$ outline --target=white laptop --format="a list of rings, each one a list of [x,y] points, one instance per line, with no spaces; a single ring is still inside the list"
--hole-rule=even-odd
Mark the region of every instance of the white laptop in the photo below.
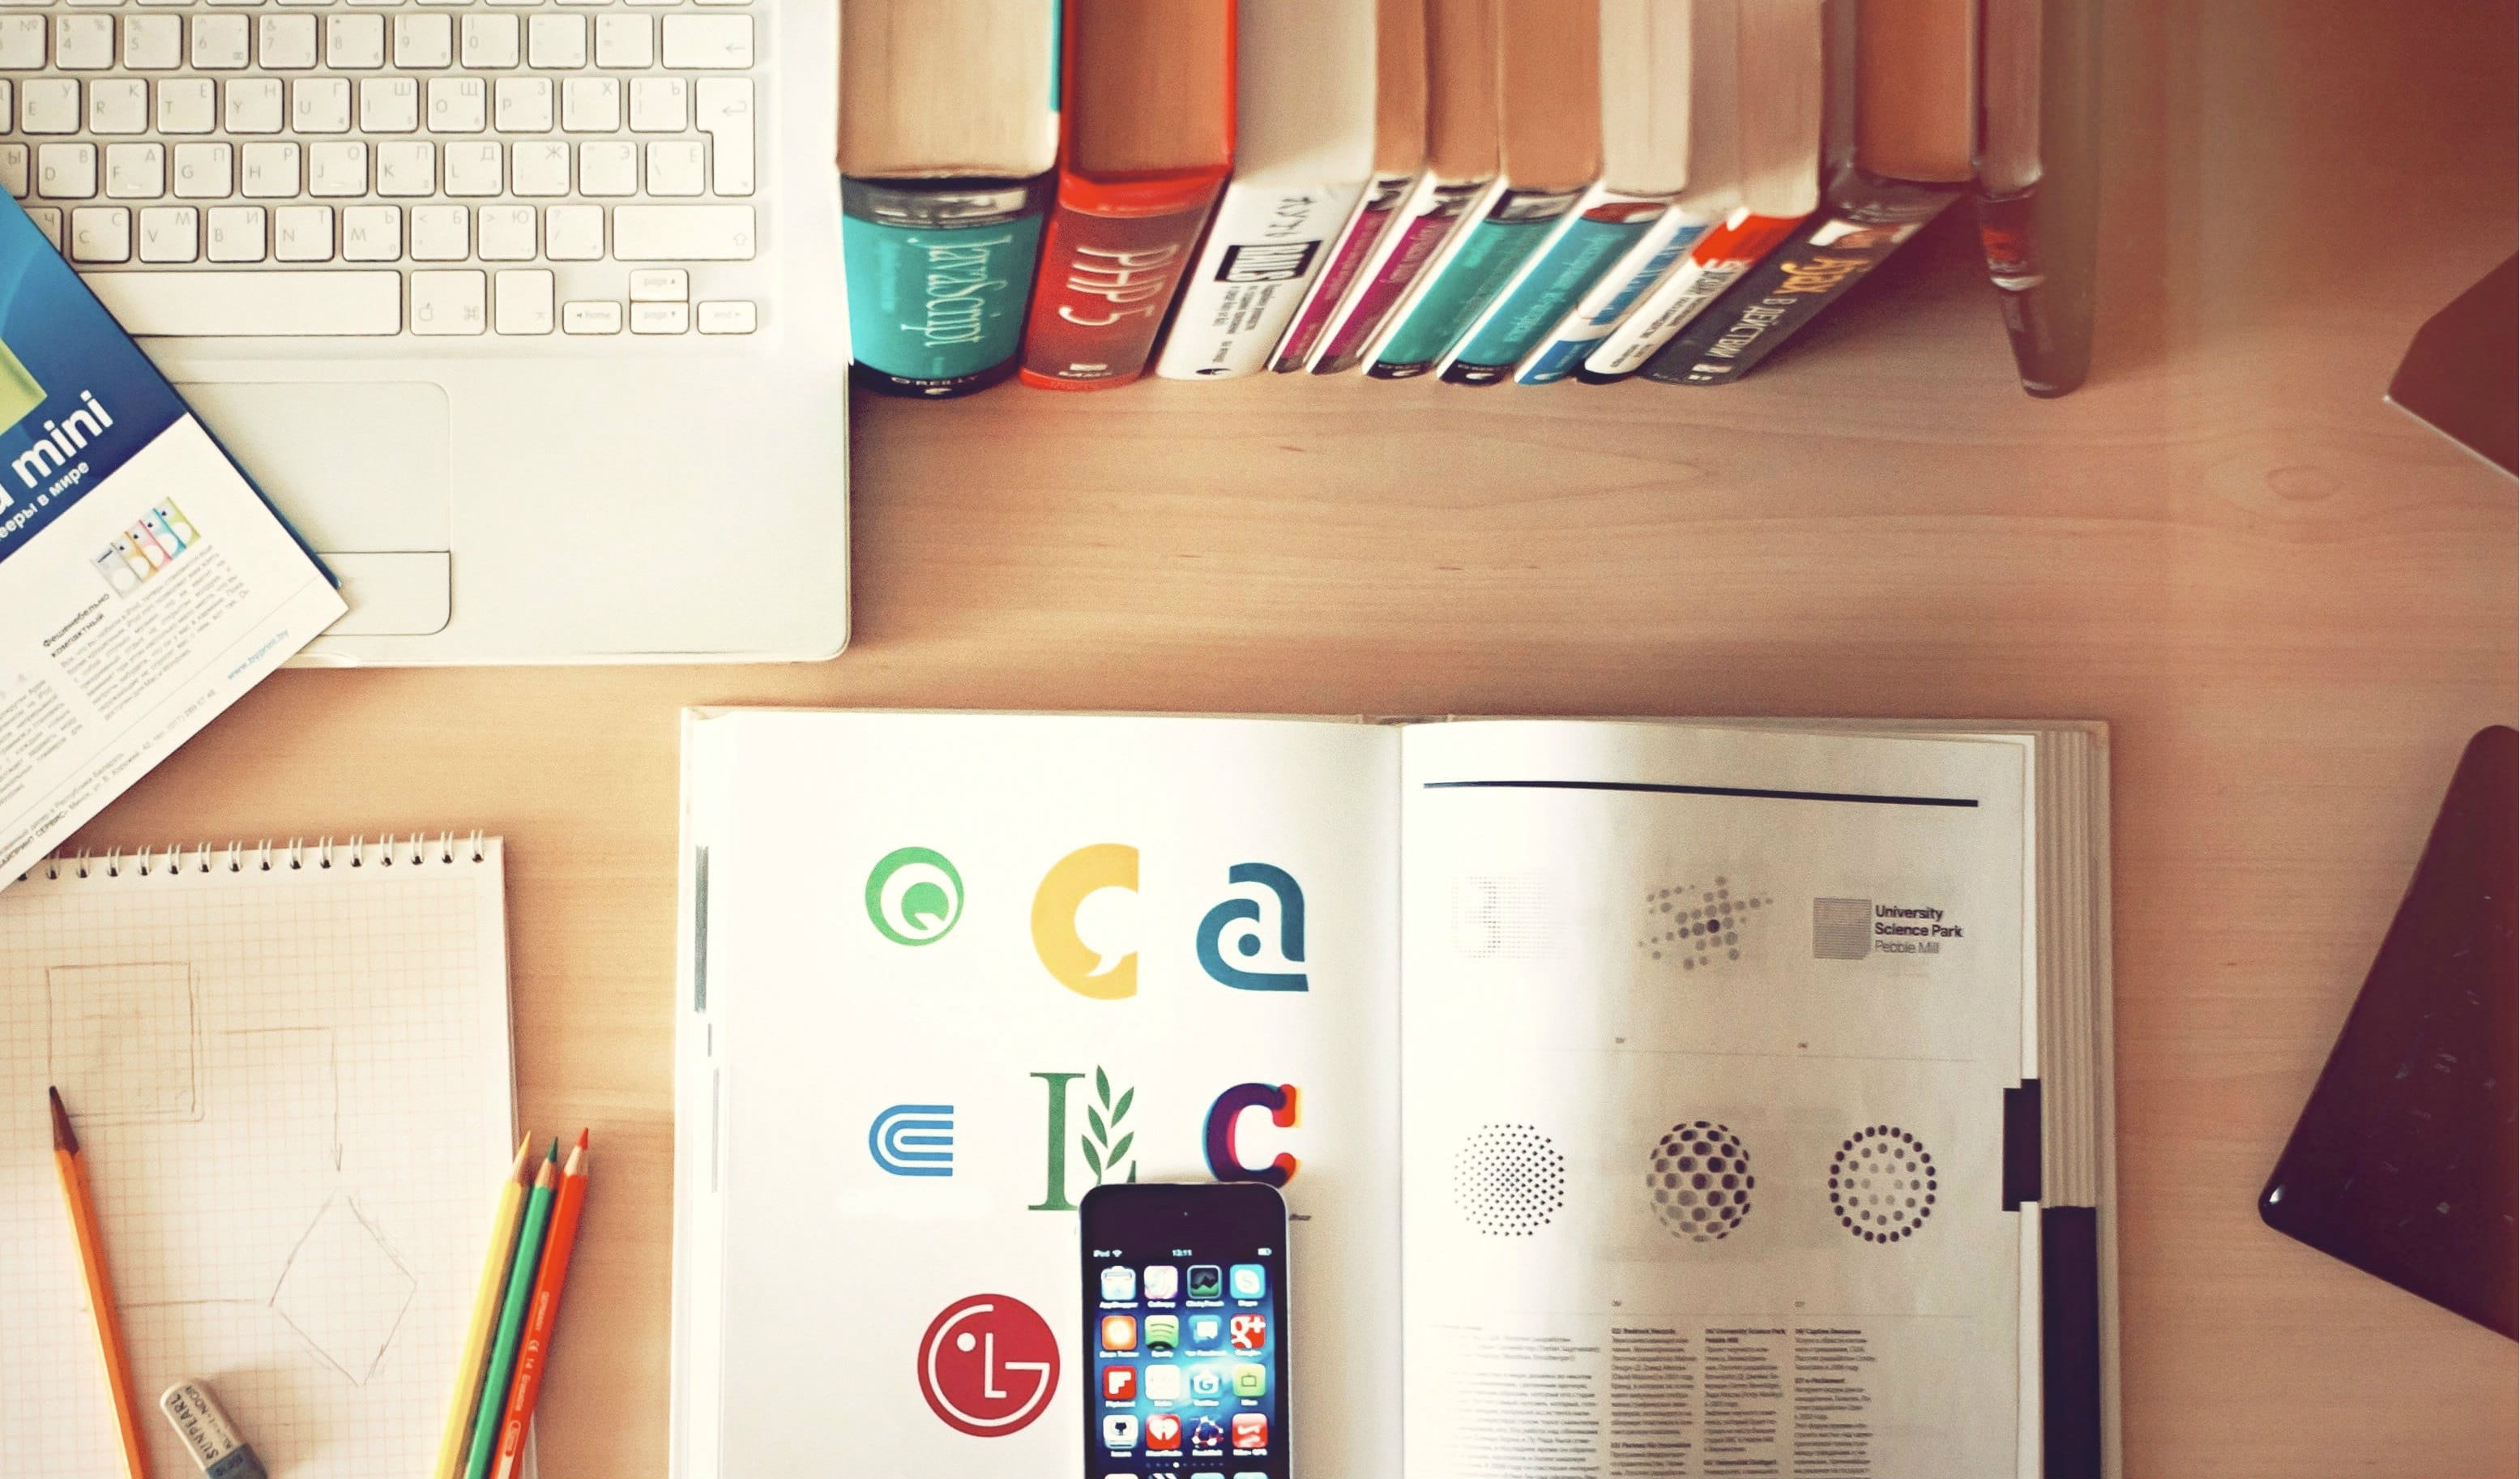
[[[834,165],[836,20],[831,0],[0,0],[0,177],[342,581],[351,612],[299,660],[346,664],[817,658],[838,651],[847,637],[846,340]]]

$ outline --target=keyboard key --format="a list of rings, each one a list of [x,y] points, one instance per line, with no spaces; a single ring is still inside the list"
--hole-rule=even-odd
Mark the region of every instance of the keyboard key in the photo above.
[[[330,205],[286,205],[273,208],[271,217],[272,254],[276,260],[292,262],[317,262],[331,260],[334,254],[333,210]]]
[[[465,16],[462,28],[462,56],[464,67],[476,69],[512,68],[519,64],[519,22],[515,15],[486,14]]]
[[[188,206],[154,206],[141,209],[138,214],[138,258],[145,263],[187,263],[198,260],[200,222],[198,208]]]
[[[688,332],[690,309],[687,303],[645,302],[631,304],[630,328],[633,335],[678,335]]]
[[[0,68],[15,70],[40,69],[45,64],[47,52],[47,27],[45,18],[39,15],[0,17]]]
[[[698,197],[704,191],[704,146],[697,140],[653,141],[648,145],[649,195],[659,197]]]
[[[500,143],[449,143],[443,146],[443,187],[445,195],[462,198],[496,196],[501,193],[503,180],[503,152]]]
[[[423,141],[382,141],[375,145],[376,195],[396,199],[428,197],[436,194],[436,165],[435,145]]]
[[[636,195],[639,146],[633,142],[590,142],[580,146],[580,193],[591,198],[617,198]]]
[[[307,195],[328,199],[361,197],[368,193],[367,146],[362,141],[316,141],[307,146]]]
[[[180,18],[173,15],[133,15],[123,19],[123,66],[130,70],[165,70],[182,66],[183,54]]]
[[[717,68],[722,69],[745,69],[754,66],[752,21],[748,16],[705,16],[677,14],[663,17],[662,66],[670,69]]]
[[[583,67],[587,61],[587,29],[585,17],[570,15],[535,15],[528,22],[528,64],[536,69],[574,69]]]
[[[690,280],[688,271],[680,268],[635,269],[629,276],[629,296],[633,302],[652,301],[686,302],[690,296]]]
[[[22,83],[20,129],[28,135],[69,134],[78,131],[81,122],[80,84],[73,78],[29,78]]]
[[[80,207],[70,211],[69,257],[75,263],[126,263],[131,257],[131,222],[129,210],[121,207]]]
[[[29,219],[45,237],[57,251],[62,249],[64,243],[64,213],[57,207],[31,205],[26,208]]]
[[[168,134],[208,134],[216,127],[215,84],[207,78],[169,78],[157,83],[157,127],[158,132]]]
[[[496,80],[494,88],[494,111],[497,130],[507,133],[539,133],[552,131],[555,125],[553,91],[550,79],[538,77],[503,77]]]
[[[496,273],[496,332],[502,335],[549,335],[554,329],[554,275],[546,270],[509,270]]]
[[[357,262],[389,262],[398,260],[401,254],[401,211],[396,205],[348,205],[342,209],[341,255],[345,260]]]
[[[610,133],[619,131],[621,126],[621,87],[619,79],[608,77],[572,77],[563,81],[562,118],[563,131],[581,133]]]
[[[63,15],[55,22],[55,66],[64,70],[103,70],[113,65],[113,18],[106,15]],[[73,252],[77,247],[77,224],[74,218],[72,225]]]
[[[326,66],[338,70],[375,70],[384,66],[384,20],[381,16],[348,14],[326,16]]]
[[[715,300],[698,304],[697,329],[702,335],[747,335],[755,332],[757,321],[756,303],[748,300]]]
[[[36,154],[36,195],[49,199],[92,199],[97,193],[97,150],[95,145],[82,142],[39,145]]]
[[[97,273],[87,282],[126,330],[134,335],[189,336],[365,336],[391,335],[400,329],[401,274],[388,271],[263,271],[245,272],[176,271]]]
[[[753,134],[753,85],[749,78],[700,78],[697,87],[698,125],[712,140],[713,165],[713,194],[724,197],[748,197],[755,192],[755,154]]]
[[[317,24],[312,15],[282,13],[259,17],[258,66],[267,70],[287,70],[312,68],[317,61]]]
[[[615,259],[634,262],[749,260],[755,253],[754,209],[746,205],[639,204],[615,206],[612,219]]]
[[[352,86],[348,79],[334,77],[295,78],[290,85],[292,130],[303,134],[336,134],[348,132],[351,123]]]
[[[361,131],[369,133],[410,133],[418,130],[420,117],[420,88],[416,80],[396,77],[361,78],[358,84]]]
[[[461,205],[413,206],[410,212],[410,256],[417,261],[461,261],[470,257],[469,208]]]
[[[53,65],[68,73],[100,73],[113,64],[113,19],[109,15],[65,15],[53,24]],[[70,222],[70,249],[78,249],[78,222]]]
[[[513,148],[511,189],[517,197],[541,198],[564,196],[569,192],[570,145],[558,141],[519,141]]]
[[[23,201],[29,194],[30,154],[28,146],[22,143],[0,144],[0,188],[5,188],[12,197]]]
[[[192,19],[191,66],[198,70],[237,70],[248,67],[250,28],[248,19],[241,15],[204,14]]]
[[[483,261],[530,261],[536,256],[536,227],[535,208],[529,205],[486,204],[476,209],[477,254]]]
[[[266,214],[261,206],[214,206],[207,210],[208,241],[207,255],[212,262],[260,262],[266,254],[265,242]]]
[[[146,132],[149,121],[147,83],[138,78],[98,78],[88,85],[88,131],[99,135],[128,135]]]
[[[562,329],[569,335],[616,335],[622,330],[622,304],[613,301],[596,300],[582,300],[565,303],[562,310]]]
[[[173,195],[179,199],[223,199],[233,193],[233,150],[230,144],[223,142],[178,143],[173,148]]]
[[[105,196],[112,199],[156,199],[165,194],[165,146],[156,142],[141,143],[116,143],[106,147]]]
[[[682,132],[688,127],[689,94],[687,82],[679,77],[643,77],[630,80],[629,124],[632,132]]]
[[[440,133],[481,133],[487,126],[488,98],[485,80],[475,77],[431,78],[427,85],[427,114],[430,131]]]
[[[486,275],[478,271],[419,271],[411,274],[412,333],[419,336],[478,336],[486,330]]]
[[[253,142],[241,145],[241,194],[248,199],[286,199],[299,194],[301,146],[292,142]]]
[[[450,67],[453,61],[452,18],[443,14],[400,14],[393,18],[393,66],[403,69],[435,69]]]
[[[599,67],[608,68],[646,69],[653,66],[654,50],[652,23],[648,16],[612,14],[596,18],[596,62]]]
[[[285,121],[284,85],[278,78],[248,77],[230,80],[224,84],[224,130],[232,134],[276,134],[282,132]]]
[[[604,253],[604,209],[587,203],[547,206],[545,213],[545,255],[553,261],[592,261],[601,259]]]

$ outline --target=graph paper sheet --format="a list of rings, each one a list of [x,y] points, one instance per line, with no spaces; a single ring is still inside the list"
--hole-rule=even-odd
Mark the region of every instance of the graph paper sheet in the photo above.
[[[493,1194],[516,1150],[499,843],[459,838],[315,850],[218,849],[104,863],[44,865],[0,894],[0,1474],[16,1479],[117,1479],[122,1472],[112,1411],[52,1155],[44,1090],[59,1086],[82,1143],[142,1405],[182,1377],[206,1379],[275,1478],[407,1479],[429,1469],[479,1271]],[[168,1424],[153,1411],[142,1417],[158,1474],[196,1472]]]

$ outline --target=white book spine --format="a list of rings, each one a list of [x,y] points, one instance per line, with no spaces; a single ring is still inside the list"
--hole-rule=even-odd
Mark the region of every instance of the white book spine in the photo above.
[[[1656,288],[1584,361],[1586,370],[1604,375],[1626,375],[1638,370],[1754,263],[1728,256],[1709,260],[1694,251],[1684,257]],[[1735,210],[1725,224],[1732,225],[1747,217],[1747,210]]]
[[[1264,368],[1366,187],[1362,180],[1331,185],[1283,186],[1236,182],[1225,193],[1156,365],[1157,376],[1172,379],[1223,379],[1246,376]]]
[[[1376,330],[1361,360],[1362,365],[1372,366],[1430,289],[1440,282],[1451,263],[1508,185],[1501,174],[1482,183],[1446,229],[1447,234],[1439,249],[1418,273],[1413,282]]]
[[[1516,368],[1515,383],[1550,383],[1566,378],[1591,349],[1610,334],[1667,275],[1678,269],[1696,241],[1714,224],[1714,217],[1675,205],[1595,286]]]

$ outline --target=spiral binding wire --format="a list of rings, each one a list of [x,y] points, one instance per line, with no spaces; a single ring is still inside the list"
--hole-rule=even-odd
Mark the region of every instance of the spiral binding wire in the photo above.
[[[327,835],[310,844],[302,837],[291,837],[287,842],[172,844],[162,849],[110,849],[101,857],[87,849],[50,854],[20,876],[57,880],[66,876],[88,879],[316,870],[444,866],[485,862],[486,832],[476,829],[464,837],[453,831],[381,835],[371,842],[363,833],[343,844]]]

